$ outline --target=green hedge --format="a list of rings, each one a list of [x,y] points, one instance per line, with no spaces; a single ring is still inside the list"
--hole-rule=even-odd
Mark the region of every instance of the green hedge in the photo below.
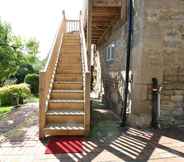
[[[26,76],[24,81],[26,81],[24,82],[30,85],[30,87],[32,94],[33,94],[37,96],[38,95],[39,83],[39,75],[37,74],[30,74],[26,75]]]
[[[23,84],[18,84],[5,86],[1,88],[0,89],[0,104],[1,106],[14,105],[22,104],[24,99],[29,96],[31,95],[30,89],[28,84],[22,83]]]

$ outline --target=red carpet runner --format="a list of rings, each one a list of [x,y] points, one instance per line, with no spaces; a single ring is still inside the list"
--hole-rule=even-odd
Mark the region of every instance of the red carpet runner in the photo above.
[[[78,138],[63,138],[61,139],[62,138],[58,139],[50,140],[46,146],[46,149],[45,154],[54,154],[71,153],[82,153],[83,149],[82,144],[82,139]]]

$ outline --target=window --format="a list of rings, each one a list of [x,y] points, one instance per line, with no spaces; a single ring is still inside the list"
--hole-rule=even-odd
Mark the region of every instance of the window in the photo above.
[[[113,42],[105,48],[106,61],[108,62],[109,61],[113,61],[114,59],[114,54],[115,46],[115,42]]]

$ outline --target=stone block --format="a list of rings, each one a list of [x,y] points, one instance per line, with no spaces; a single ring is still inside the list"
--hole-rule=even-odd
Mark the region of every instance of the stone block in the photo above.
[[[174,95],[176,96],[171,96],[171,100],[175,102],[183,102],[183,96],[181,95]]]

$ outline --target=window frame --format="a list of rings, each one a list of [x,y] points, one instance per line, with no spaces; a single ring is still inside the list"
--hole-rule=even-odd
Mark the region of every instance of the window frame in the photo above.
[[[114,52],[115,48],[115,41],[112,41],[109,45],[105,47],[105,56],[106,62],[108,62],[113,61],[115,57],[114,58],[115,50]]]

